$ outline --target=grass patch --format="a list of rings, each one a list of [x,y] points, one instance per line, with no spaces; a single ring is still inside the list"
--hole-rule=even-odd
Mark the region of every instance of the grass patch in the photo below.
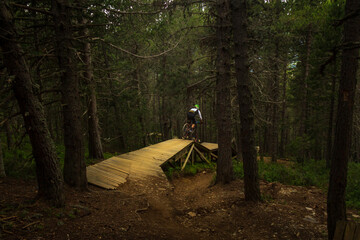
[[[165,174],[168,178],[169,179],[171,179],[182,176],[193,176],[201,172],[210,170],[213,171],[215,170],[215,164],[209,165],[208,163],[200,162],[195,162],[194,164],[188,163],[183,170],[182,172],[181,170],[181,166],[170,167],[166,167],[164,170]]]

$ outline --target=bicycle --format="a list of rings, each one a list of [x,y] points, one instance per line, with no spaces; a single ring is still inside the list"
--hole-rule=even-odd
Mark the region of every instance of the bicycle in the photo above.
[[[199,140],[197,137],[197,129],[196,125],[201,122],[197,120],[195,124],[190,123],[192,122],[187,122],[183,125],[182,132],[182,139],[191,139],[195,141],[196,142],[200,141]]]

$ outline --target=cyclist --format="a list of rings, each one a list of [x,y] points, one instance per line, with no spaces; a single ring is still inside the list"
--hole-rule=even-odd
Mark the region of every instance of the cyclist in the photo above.
[[[199,105],[197,104],[195,104],[194,107],[193,107],[188,111],[187,116],[188,123],[190,123],[193,130],[194,129],[195,129],[196,125],[197,121],[196,123],[195,117],[199,115],[200,121],[201,124],[203,120],[202,117],[201,113],[199,109]]]

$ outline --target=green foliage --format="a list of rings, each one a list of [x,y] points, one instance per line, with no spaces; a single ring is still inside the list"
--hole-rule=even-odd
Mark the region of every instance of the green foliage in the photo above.
[[[286,148],[287,150],[287,155],[292,158],[298,162],[301,162],[305,160],[303,159],[302,158],[303,152],[308,151],[310,150],[311,146],[311,140],[309,136],[307,135],[302,135],[304,136],[299,136],[294,139],[290,142]]]
[[[244,162],[238,161],[233,161],[233,167],[234,177],[237,178],[243,179],[244,178],[243,163]]]
[[[289,166],[277,163],[268,163],[261,161],[258,162],[259,170],[259,178],[269,182],[278,182],[289,185],[306,186],[315,186],[322,189],[325,193],[328,187],[329,171],[326,167],[326,162],[324,161],[307,160],[302,163],[294,163]],[[347,207],[360,209],[360,174],[359,176],[360,168],[360,164],[358,163],[350,162],[348,168],[348,174],[346,194]],[[236,178],[244,178],[243,169],[243,164],[240,162],[233,162],[234,170],[234,174]]]
[[[215,165],[210,165],[206,163],[200,162],[195,162],[194,164],[188,163],[183,170],[182,172],[181,170],[181,166],[175,166],[175,168],[171,167],[165,169],[165,174],[169,179],[173,179],[174,177],[185,176],[193,176],[197,174],[198,173],[208,170],[214,171],[215,169]]]
[[[303,164],[295,164],[295,162],[293,166],[287,166],[282,164],[276,163],[268,163],[261,161],[258,162],[259,171],[259,175],[260,179],[270,182],[279,182],[285,184],[291,185],[306,186],[316,186],[324,189],[327,185],[328,176],[328,172],[325,167],[325,161],[312,161],[307,161]],[[236,178],[243,178],[243,167],[242,163],[234,162],[234,174]]]
[[[350,162],[348,166],[348,176],[347,181],[346,198],[346,202],[348,207],[360,209],[360,187],[359,189],[360,183],[360,174],[359,176],[360,170],[360,164],[358,163]]]
[[[24,142],[21,148],[17,148],[12,150],[9,150],[3,147],[3,154],[5,170],[7,175],[11,177],[27,179],[31,179],[35,178],[35,161],[32,155],[32,148],[30,142]]]

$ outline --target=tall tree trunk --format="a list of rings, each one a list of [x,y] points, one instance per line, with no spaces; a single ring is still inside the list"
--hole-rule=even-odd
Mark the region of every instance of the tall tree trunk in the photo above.
[[[4,56],[3,60],[10,75],[16,76],[12,83],[12,87],[25,123],[25,126],[31,142],[33,154],[36,162],[36,171],[38,186],[38,196],[50,200],[54,206],[62,206],[65,204],[63,188],[63,181],[54,144],[48,129],[43,107],[33,92],[33,87],[30,74],[24,57],[24,53],[21,47],[17,42],[17,35],[12,21],[13,17],[4,2],[0,2],[0,26],[3,31],[0,40],[0,45]]]
[[[64,173],[64,179],[67,184],[82,190],[87,189],[86,167],[84,159],[84,142],[82,134],[81,109],[81,105],[79,85],[79,80],[76,74],[76,69],[75,54],[72,42],[73,37],[71,25],[71,18],[69,5],[67,0],[52,0],[52,9],[54,17],[56,44],[56,48],[59,65],[62,70],[61,77],[62,87],[61,85],[64,125],[64,138],[65,150]]]
[[[282,99],[281,118],[281,127],[280,136],[279,153],[280,157],[284,157],[285,155],[286,136],[286,123],[285,125],[286,117],[286,96],[287,78],[287,61],[286,64],[284,66],[284,73],[282,89]]]
[[[279,43],[280,42],[275,39],[275,58],[273,61],[274,65],[273,66],[273,82],[271,90],[272,100],[273,102],[271,107],[272,107],[271,126],[271,130],[270,137],[271,135],[270,144],[270,151],[271,159],[272,163],[277,161],[278,149],[278,108],[279,86],[279,68],[278,64],[279,52]]]
[[[306,39],[306,53],[304,61],[304,74],[303,85],[302,87],[303,91],[301,109],[300,133],[299,135],[305,139],[308,131],[307,127],[308,117],[308,80],[310,72],[310,58],[312,42],[312,27],[311,23],[308,27],[308,29]],[[308,156],[309,153],[308,150],[303,148],[301,152],[302,157],[301,155],[298,160],[299,162],[303,162]]]
[[[99,120],[97,114],[97,107],[96,88],[96,84],[95,80],[93,76],[93,70],[91,58],[91,46],[89,42],[85,39],[84,48],[84,61],[86,69],[85,72],[85,79],[87,80],[89,92],[88,118],[89,147],[89,158],[96,159],[102,159],[104,158],[103,154],[103,150],[101,141],[100,132]],[[83,33],[85,37],[89,37],[89,32],[88,28],[84,28]],[[88,22],[84,17],[82,20],[84,25]]]
[[[332,76],[332,87],[330,99],[330,103],[329,120],[328,126],[327,141],[327,145],[326,164],[326,168],[330,168],[331,159],[333,143],[333,120],[334,116],[335,98],[336,82],[337,70],[336,51],[334,51],[333,73]]]
[[[7,149],[10,150],[12,149],[14,144],[13,140],[13,136],[11,135],[13,135],[11,126],[10,121],[10,119],[9,119],[3,124],[5,124],[5,128],[7,141]]]
[[[330,177],[327,201],[328,225],[328,239],[332,240],[334,235],[337,220],[346,220],[346,212],[345,193],[347,182],[347,169],[351,143],[353,120],[354,101],[357,81],[356,77],[358,68],[359,49],[353,45],[358,43],[360,36],[359,30],[360,20],[359,15],[355,15],[344,21],[344,46],[342,60],[340,85],[339,86],[338,108],[337,112],[336,121],[333,158],[331,164]],[[348,16],[356,9],[360,9],[360,2],[357,0],[347,0],[345,7],[345,15]]]
[[[235,60],[235,66],[238,92],[239,110],[240,111],[242,152],[244,165],[244,178],[245,200],[250,201],[254,201],[256,202],[261,200],[258,172],[258,168],[256,156],[255,141],[255,134],[254,117],[252,101],[252,95],[250,89],[249,68],[247,49],[247,11],[246,0],[231,0],[232,22],[234,44]]]
[[[4,165],[3,156],[2,150],[1,137],[0,139],[0,177],[6,177],[5,169]]]
[[[230,31],[229,0],[217,0],[217,22],[216,35],[217,39],[216,80],[216,115],[218,134],[218,145],[217,176],[216,183],[229,183],[233,178],[233,169],[231,155],[231,119],[230,96],[230,54],[229,50],[230,46]]]

